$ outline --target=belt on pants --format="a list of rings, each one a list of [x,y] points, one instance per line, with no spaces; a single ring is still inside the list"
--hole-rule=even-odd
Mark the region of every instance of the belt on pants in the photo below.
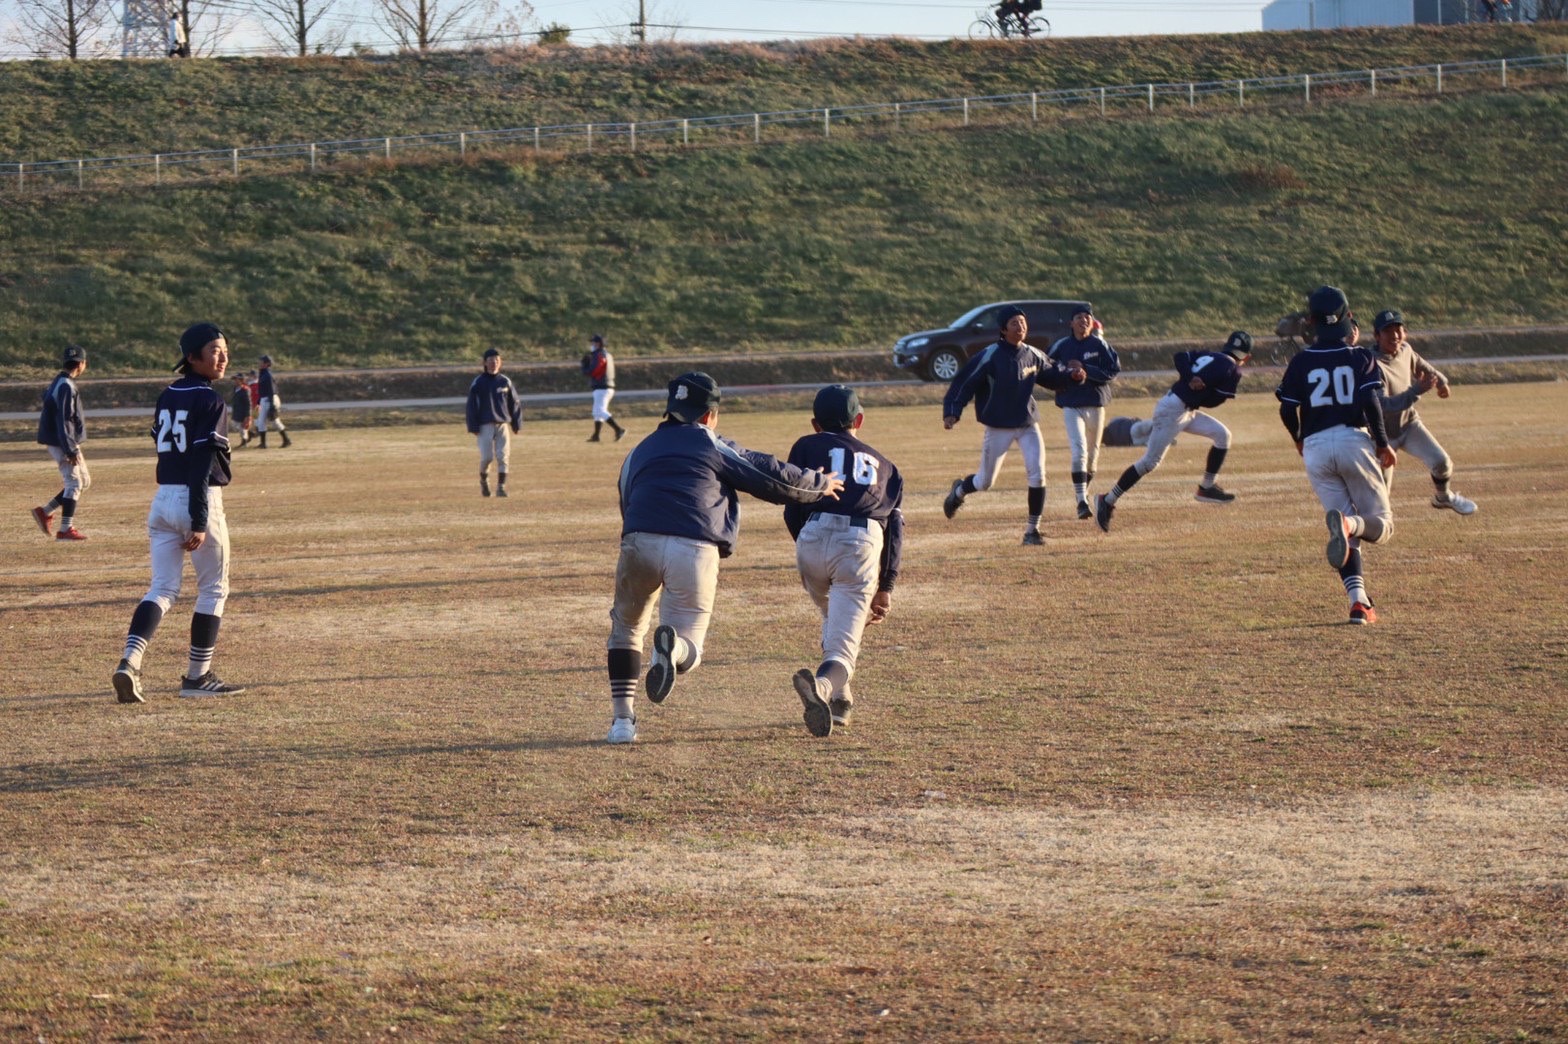
[[[863,517],[838,515],[832,512],[815,511],[808,516],[808,522],[828,518],[844,518],[847,525],[854,528],[869,529],[870,519]]]

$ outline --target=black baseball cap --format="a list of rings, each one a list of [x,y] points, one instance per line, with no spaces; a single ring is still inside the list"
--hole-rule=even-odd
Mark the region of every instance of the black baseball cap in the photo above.
[[[997,325],[998,329],[1005,329],[1008,324],[1014,317],[1025,316],[1024,312],[1015,306],[1009,306],[1000,310],[997,317]]]
[[[1374,333],[1381,332],[1385,327],[1393,325],[1405,325],[1404,317],[1399,310],[1387,309],[1378,313],[1374,320]]]
[[[604,343],[604,339],[602,335],[597,333],[593,333],[590,338],[590,343],[602,344]]]
[[[271,364],[273,361],[272,357],[268,354],[262,354],[259,358],[259,362],[262,363]]]
[[[669,382],[666,415],[688,423],[695,422],[719,404],[721,397],[720,389],[711,376],[699,371],[686,373]]]
[[[494,357],[500,357],[502,354],[498,348],[492,347],[487,348],[483,354],[483,358],[488,359]]]
[[[862,411],[856,390],[842,384],[824,386],[816,395],[813,407],[814,418],[824,429],[833,430],[847,429]]]
[[[69,344],[64,349],[62,353],[62,359],[64,364],[68,366],[78,362],[86,362],[87,358],[87,353],[85,348],[76,344]]]
[[[1250,357],[1253,351],[1253,344],[1251,336],[1247,332],[1238,330],[1233,332],[1228,338],[1223,349],[1226,353],[1237,359]]]
[[[225,334],[216,324],[209,322],[199,322],[188,327],[182,334],[180,338],[181,357],[174,367],[175,371],[183,369],[189,357],[199,355],[207,344],[219,338],[226,338]]]
[[[1311,293],[1308,298],[1308,311],[1315,320],[1332,324],[1338,323],[1345,319],[1349,312],[1348,299],[1343,291],[1334,286],[1324,285]]]
[[[1070,318],[1076,318],[1076,315],[1085,314],[1093,316],[1092,306],[1087,303],[1083,303],[1075,307]]]

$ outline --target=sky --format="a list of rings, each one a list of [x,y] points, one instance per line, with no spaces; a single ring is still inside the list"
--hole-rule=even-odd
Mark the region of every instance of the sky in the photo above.
[[[737,0],[644,0],[648,23],[681,25],[675,33],[676,40],[761,40],[853,35],[898,35],[932,40],[966,36],[977,12],[988,5],[982,0]],[[1128,35],[1203,32],[1241,32],[1261,29],[1261,12],[1266,0],[1046,0],[1041,13],[1051,22],[1053,36]],[[536,18],[542,25],[556,22],[574,27],[573,38],[606,41],[636,18],[637,0],[534,0]],[[616,30],[589,28],[614,25]]]

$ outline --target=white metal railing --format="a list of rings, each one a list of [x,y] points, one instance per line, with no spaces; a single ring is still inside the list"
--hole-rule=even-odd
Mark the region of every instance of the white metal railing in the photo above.
[[[1459,81],[1507,87],[1530,71],[1562,72],[1568,82],[1568,53],[1416,66],[1225,80],[1112,85],[976,97],[932,99],[630,122],[545,125],[163,153],[31,162],[0,162],[0,186],[15,192],[62,186],[85,188],[89,180],[164,184],[178,171],[187,176],[240,175],[265,166],[313,172],[339,158],[371,158],[387,161],[417,153],[466,157],[487,147],[564,150],[623,146],[632,150],[658,145],[761,143],[766,128],[789,128],[828,137],[836,126],[848,128],[886,121],[902,131],[928,116],[945,126],[957,122],[967,126],[990,113],[1023,109],[1037,121],[1042,107],[1107,115],[1113,110],[1154,112],[1158,106],[1246,105],[1271,99],[1299,100],[1305,104],[1365,89],[1369,96],[1411,89],[1441,93]]]

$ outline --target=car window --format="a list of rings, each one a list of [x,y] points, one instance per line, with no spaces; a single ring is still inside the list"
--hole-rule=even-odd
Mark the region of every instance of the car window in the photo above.
[[[965,329],[976,326],[988,326],[994,324],[997,308],[993,305],[980,306],[965,313],[953,322],[950,329]]]

